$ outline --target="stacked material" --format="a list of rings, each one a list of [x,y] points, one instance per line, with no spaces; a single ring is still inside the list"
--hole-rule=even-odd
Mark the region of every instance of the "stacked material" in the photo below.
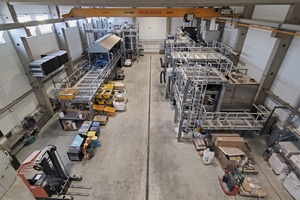
[[[245,178],[239,191],[240,195],[243,196],[252,197],[261,198],[266,196],[266,193],[262,188],[258,179],[254,177],[245,177]]]
[[[299,200],[300,200],[300,181],[296,175],[292,172],[288,175],[287,175],[283,183],[283,185],[285,188],[290,194],[294,199]]]
[[[278,143],[280,148],[281,149],[284,156],[289,157],[296,154],[300,154],[300,152],[298,148],[297,147],[294,142],[290,141],[283,141],[285,142],[280,142]]]
[[[204,140],[203,138],[195,138],[194,140],[194,144],[197,151],[200,151],[205,149],[205,145]]]
[[[277,174],[278,175],[284,173],[282,174],[287,174],[288,172],[288,167],[285,162],[283,158],[278,154],[277,153],[273,153],[271,157],[269,159],[269,161],[268,161],[275,174]]]
[[[290,158],[290,160],[299,171],[300,169],[300,155],[292,155]]]

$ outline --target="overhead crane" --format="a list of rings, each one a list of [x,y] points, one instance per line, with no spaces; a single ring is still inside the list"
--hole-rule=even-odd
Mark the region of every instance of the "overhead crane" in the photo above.
[[[238,15],[233,14],[229,8],[172,8],[72,8],[70,12],[61,16],[64,18],[83,17],[183,17],[187,14],[193,14],[195,18],[210,17],[235,17]]]

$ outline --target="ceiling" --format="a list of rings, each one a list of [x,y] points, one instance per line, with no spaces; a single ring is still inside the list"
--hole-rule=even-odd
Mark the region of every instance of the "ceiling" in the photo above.
[[[232,6],[236,5],[271,4],[289,4],[300,3],[300,0],[221,0],[215,1],[217,0],[2,0],[0,1],[8,2],[12,4],[36,4],[59,5],[89,6],[114,7],[192,7],[215,6],[227,6],[231,5]]]

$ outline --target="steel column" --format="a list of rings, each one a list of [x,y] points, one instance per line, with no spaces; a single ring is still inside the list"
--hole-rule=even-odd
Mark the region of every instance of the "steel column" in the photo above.
[[[233,63],[236,67],[239,61],[240,55],[240,54],[244,45],[244,42],[248,31],[248,27],[241,26],[237,26],[238,30],[237,37],[235,42],[235,46],[233,50],[238,53],[238,55],[232,58]],[[249,6],[245,6],[244,10],[243,15],[242,17],[245,19],[251,19],[252,17],[252,16],[255,6],[253,5]]]
[[[269,59],[266,67],[263,73],[262,79],[261,79],[260,83],[260,87],[257,94],[255,101],[255,103],[259,105],[264,103],[267,96],[266,90],[270,90],[272,86],[278,72],[287,52],[292,41],[294,37],[295,36],[276,32],[272,32],[272,37],[276,37],[277,39],[274,46]],[[299,4],[294,4],[296,5],[291,5],[284,21],[286,23],[299,23],[300,21],[300,16],[299,11],[300,13],[300,8]]]
[[[202,18],[196,18],[196,24],[197,32],[197,36],[198,42],[201,37],[200,32],[201,34],[201,24]]]
[[[14,46],[20,60],[24,69],[26,75],[35,91],[34,92],[37,99],[42,109],[46,110],[44,111],[50,110],[51,115],[55,114],[54,113],[51,103],[44,87],[43,83],[35,77],[31,76],[29,67],[28,66],[31,61],[33,61],[33,57],[26,39],[27,35],[25,28],[19,28],[21,29],[16,29],[8,30],[8,32]],[[7,3],[0,3],[0,5],[2,8],[4,17],[3,18],[4,23],[11,23],[18,22],[16,13],[12,5],[11,5]]]
[[[205,30],[210,30],[210,28],[211,20],[209,19],[203,19],[202,17],[202,19],[205,23]]]
[[[87,20],[85,19],[79,19],[78,21],[77,19],[77,24],[78,26],[81,39],[82,46],[83,48],[83,52],[86,52],[88,47],[88,42],[86,33],[85,28],[87,25]]]
[[[67,28],[66,23],[67,22],[62,22],[58,23],[54,23],[54,27],[55,33],[59,47],[62,51],[63,50],[67,51],[69,59],[71,57],[69,49],[65,35],[64,29]],[[49,10],[53,19],[56,19],[60,17],[60,12],[58,6],[53,5],[49,5]],[[68,76],[72,74],[74,71],[72,60],[70,59],[68,63],[64,64],[68,66],[66,69],[66,73]]]
[[[166,32],[167,34],[171,33],[171,17],[166,17]]]
[[[182,137],[182,133],[184,118],[185,113],[183,112],[185,111],[184,107],[186,106],[186,102],[189,88],[190,84],[191,83],[189,79],[186,82],[185,89],[184,87],[184,92],[182,102],[181,114],[181,118],[179,124],[178,133],[178,137],[177,135],[178,142],[181,142]]]
[[[54,111],[51,104],[50,100],[43,83],[42,78],[36,78],[31,76],[30,73],[28,65],[26,67],[28,71],[28,76],[33,79],[32,80],[31,84],[32,86],[35,90],[34,92],[38,101],[40,105],[43,110],[49,110],[52,116],[54,115]],[[22,45],[24,48],[28,57],[29,61],[30,62],[34,61],[33,55],[32,54],[28,43],[26,37],[22,37],[20,38],[22,41]]]
[[[216,21],[216,24],[218,24],[218,31],[220,31],[219,39],[220,38],[222,40],[225,27],[225,22]]]

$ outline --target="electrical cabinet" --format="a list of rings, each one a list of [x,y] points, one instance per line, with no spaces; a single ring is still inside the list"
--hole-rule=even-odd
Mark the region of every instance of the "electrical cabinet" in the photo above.
[[[10,160],[3,151],[0,151],[0,198],[1,198],[14,182],[16,178],[16,172],[13,168],[10,163]]]
[[[254,99],[256,95],[259,85],[255,80],[250,78],[249,76],[245,75],[237,77],[230,75],[229,76],[229,81],[226,87],[221,106],[221,111],[237,111],[248,110],[252,107]]]

